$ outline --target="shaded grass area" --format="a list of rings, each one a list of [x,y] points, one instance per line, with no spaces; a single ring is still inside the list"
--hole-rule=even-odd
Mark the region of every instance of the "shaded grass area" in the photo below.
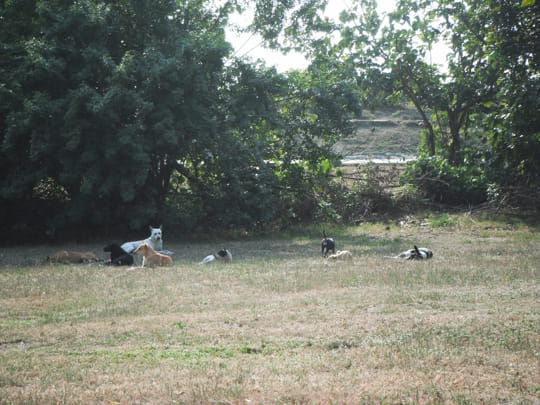
[[[13,403],[262,403],[266,404],[357,403],[535,403],[540,402],[540,306],[539,233],[525,225],[478,221],[456,216],[450,225],[440,226],[429,218],[413,225],[377,224],[331,230],[340,248],[350,249],[356,257],[352,263],[326,263],[320,259],[319,229],[309,228],[275,236],[240,238],[226,242],[234,257],[233,264],[200,266],[194,263],[223,246],[224,240],[188,244],[169,242],[166,247],[176,252],[174,268],[133,269],[98,266],[33,266],[13,264],[19,255],[24,263],[29,258],[25,248],[3,249],[3,257],[10,256],[9,264],[0,267],[0,403]],[[405,262],[384,258],[411,247],[412,243],[432,248],[436,256],[428,262]],[[44,246],[34,251],[42,253],[51,247]]]

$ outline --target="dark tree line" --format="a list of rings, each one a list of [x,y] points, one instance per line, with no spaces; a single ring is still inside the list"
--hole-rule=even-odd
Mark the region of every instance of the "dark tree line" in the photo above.
[[[361,109],[407,101],[414,105],[424,120],[424,141],[418,162],[409,169],[405,179],[431,197],[452,195],[447,202],[481,202],[491,195],[536,205],[540,183],[540,141],[539,4],[533,0],[479,0],[455,1],[400,0],[390,15],[378,15],[374,0],[355,0],[336,22],[324,17],[325,0],[272,2],[231,0],[220,3],[194,0],[77,0],[6,0],[0,4],[0,227],[5,231],[44,233],[60,229],[98,229],[102,232],[140,228],[163,222],[185,231],[200,227],[255,227],[270,223],[311,220],[325,197],[334,158],[329,148],[338,138],[351,132],[350,119],[361,115]],[[230,14],[251,5],[256,9],[250,29],[261,34],[270,47],[304,52],[311,62],[308,69],[281,74],[261,63],[237,59],[224,34]],[[426,58],[439,41],[447,41],[451,50],[446,67],[436,66]]]
[[[296,73],[288,78],[265,66],[234,59],[224,31],[229,14],[241,5],[226,1],[218,10],[209,2],[194,1],[86,0],[8,0],[0,6],[0,163],[3,176],[0,184],[1,220],[2,228],[44,232],[69,227],[140,229],[148,223],[165,222],[189,230],[198,225],[217,227],[235,226],[250,227],[274,220],[279,216],[299,217],[293,206],[305,204],[306,193],[320,176],[319,163],[329,158],[328,146],[360,105],[353,88],[343,85],[336,86],[330,74],[320,75],[314,85],[308,73]]]

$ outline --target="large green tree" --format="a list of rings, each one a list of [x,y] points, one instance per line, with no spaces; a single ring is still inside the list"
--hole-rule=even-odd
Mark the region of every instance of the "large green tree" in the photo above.
[[[3,59],[3,117],[2,161],[7,168],[2,183],[2,197],[9,201],[36,199],[43,196],[36,195],[44,181],[63,191],[67,205],[57,218],[58,223],[108,223],[119,217],[139,227],[138,218],[144,221],[157,218],[160,205],[169,189],[169,181],[177,161],[182,157],[182,146],[197,134],[210,131],[217,85],[216,77],[230,48],[224,39],[223,24],[216,15],[200,7],[199,2],[186,2],[179,11],[171,1],[148,2],[123,0],[109,2],[95,1],[25,1],[22,8],[19,0],[5,2],[0,14],[3,20],[2,46],[8,57]]]
[[[213,10],[202,2],[140,1],[9,1],[2,5],[2,63],[2,168],[1,199],[13,209],[4,211],[7,221],[15,210],[21,214],[21,207],[43,199],[63,200],[62,209],[49,225],[115,223],[119,220],[136,228],[147,221],[160,219],[174,172],[184,168],[195,178],[196,166],[209,160],[200,158],[220,140],[220,112],[223,90],[224,62],[232,47],[225,41],[224,29],[227,5],[221,10]]]
[[[517,205],[525,203],[530,206],[538,208],[540,204],[540,44],[540,2],[532,0],[524,0],[521,7],[510,1],[495,1],[491,0],[479,5],[479,12],[485,16],[486,33],[484,38],[488,61],[497,72],[497,93],[495,98],[485,105],[487,113],[484,125],[488,135],[487,143],[492,147],[488,159],[494,183],[498,184],[503,198],[507,198]]]
[[[540,130],[538,115],[540,104],[539,49],[538,45],[540,6],[537,1],[499,0],[484,1],[470,0],[460,2],[450,1],[401,0],[397,2],[395,10],[383,18],[376,12],[375,1],[357,1],[341,15],[340,23],[335,26],[340,30],[339,41],[335,41],[333,52],[345,66],[356,65],[363,90],[370,100],[391,102],[406,99],[413,103],[423,120],[425,141],[423,154],[439,157],[426,164],[434,171],[418,173],[424,179],[438,170],[458,179],[458,190],[474,189],[475,201],[482,198],[479,189],[490,182],[519,197],[512,200],[538,205]],[[447,64],[437,65],[432,62],[431,55],[442,42],[448,46]],[[440,185],[449,182],[437,177],[432,179]]]
[[[425,140],[421,153],[431,157],[419,163],[431,171],[416,173],[424,179],[437,172],[445,171],[459,183],[468,183],[457,190],[474,189],[475,201],[482,200],[481,188],[489,181],[506,187],[521,184],[531,190],[538,189],[539,167],[539,76],[538,71],[539,3],[533,0],[472,0],[460,1],[398,0],[393,11],[384,16],[378,13],[376,0],[359,0],[348,3],[349,7],[341,13],[339,21],[330,21],[324,18],[326,2],[313,0],[301,5],[294,2],[275,2],[258,9],[256,24],[263,24],[277,15],[290,17],[287,22],[273,25],[265,33],[272,46],[303,51],[315,66],[321,58],[333,60],[331,69],[356,72],[350,78],[355,80],[366,104],[376,109],[380,104],[407,101],[412,102],[422,118]],[[441,65],[433,64],[432,53],[444,43],[449,49],[447,61]],[[439,184],[450,184],[440,176],[432,179]],[[299,12],[308,8],[310,13]]]
[[[411,10],[429,18],[413,19],[406,36],[429,51],[437,39],[447,41],[449,45],[448,63],[445,70],[426,69],[424,74],[405,76],[405,81],[418,84],[412,92],[406,85],[402,86],[411,100],[422,99],[431,116],[432,126],[426,121],[428,139],[440,139],[442,149],[429,148],[429,153],[444,156],[452,166],[464,167],[469,175],[462,177],[460,182],[469,184],[488,182],[516,191],[523,185],[528,191],[520,191],[521,202],[528,200],[529,205],[537,205],[539,180],[540,127],[537,113],[540,107],[540,90],[538,37],[540,33],[538,22],[540,6],[533,1],[529,5],[513,0],[494,0],[488,1],[470,0],[463,2],[446,1],[430,2],[402,0],[392,18],[396,17],[401,27],[408,21]],[[477,165],[476,175],[470,168]],[[398,72],[399,84],[403,77]],[[397,32],[390,28],[387,33]],[[413,65],[422,66],[421,62]]]
[[[69,226],[140,228],[150,222],[166,221],[190,228],[199,224],[254,226],[271,220],[293,202],[302,200],[328,169],[329,146],[359,104],[345,79],[335,85],[334,75],[323,71],[287,77],[264,65],[234,59],[224,31],[229,14],[245,5],[231,0],[218,7],[211,1],[69,0],[8,0],[0,4],[0,163],[3,174],[0,184],[2,226],[44,230]]]
[[[462,139],[467,136],[469,119],[479,104],[492,98],[495,90],[495,75],[485,61],[484,52],[481,41],[466,32],[460,21],[470,19],[472,12],[464,2],[454,2],[415,0],[399,0],[394,10],[385,17],[378,14],[375,1],[365,0],[355,2],[353,7],[341,14],[341,39],[336,45],[345,62],[356,66],[365,86],[379,88],[388,103],[405,99],[413,103],[422,118],[425,136],[425,148],[429,155],[444,155],[454,166],[463,163],[463,152]],[[431,58],[434,48],[444,42],[450,45],[450,57],[446,66],[436,65]],[[469,28],[475,31],[479,26]]]

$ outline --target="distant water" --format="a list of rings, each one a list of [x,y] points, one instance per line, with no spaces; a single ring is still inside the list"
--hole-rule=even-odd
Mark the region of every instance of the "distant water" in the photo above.
[[[342,160],[342,165],[360,165],[369,163],[382,164],[403,164],[417,159],[415,155],[394,153],[375,153],[371,154],[361,154],[346,156]]]

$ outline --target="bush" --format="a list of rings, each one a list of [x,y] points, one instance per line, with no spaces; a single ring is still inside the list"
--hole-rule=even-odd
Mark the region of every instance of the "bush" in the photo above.
[[[378,214],[387,213],[395,209],[395,203],[391,191],[391,187],[397,177],[397,173],[394,168],[389,169],[373,164],[368,164],[357,168],[353,173],[346,175],[338,171],[339,181],[330,182],[324,190],[319,203],[319,216],[323,219],[327,219],[341,220],[347,223],[356,223]]]
[[[462,204],[479,204],[486,201],[487,197],[487,181],[480,165],[476,163],[468,165],[456,166],[452,166],[445,158],[438,156],[423,156],[417,160],[408,164],[405,172],[400,180],[401,184],[411,184],[417,187],[424,197],[434,202],[457,205]]]
[[[429,225],[432,227],[448,227],[456,225],[456,222],[449,214],[445,213],[438,216],[431,220],[430,219]]]

